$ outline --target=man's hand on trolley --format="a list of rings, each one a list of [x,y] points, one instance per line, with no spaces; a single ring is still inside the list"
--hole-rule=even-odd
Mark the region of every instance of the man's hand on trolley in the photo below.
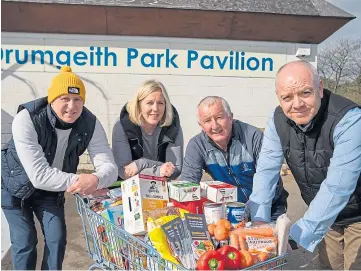
[[[99,182],[99,180],[97,176],[93,174],[80,174],[78,180],[74,183],[67,190],[67,192],[69,192],[73,194],[77,193],[81,195],[89,195],[95,192],[97,189]]]

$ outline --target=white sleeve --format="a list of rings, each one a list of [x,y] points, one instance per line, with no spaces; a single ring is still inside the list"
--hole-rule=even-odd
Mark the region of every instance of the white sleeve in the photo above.
[[[93,174],[99,178],[99,182],[98,189],[107,187],[111,185],[117,181],[118,174],[118,170],[117,166],[114,161],[113,155],[110,147],[104,130],[101,124],[97,118],[93,135],[88,146],[88,151],[91,161],[95,168],[95,172]]]
[[[52,168],[47,161],[41,145],[38,142],[38,136],[28,111],[24,109],[15,116],[12,125],[12,130],[13,138],[18,157],[29,179],[35,188],[50,191],[64,191],[71,186],[73,182],[77,180],[78,176],[75,174],[62,172],[62,171],[56,168]]]

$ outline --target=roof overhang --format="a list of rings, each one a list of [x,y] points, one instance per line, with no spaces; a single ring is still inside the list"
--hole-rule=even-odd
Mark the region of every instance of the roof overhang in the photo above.
[[[1,6],[2,23],[1,21],[2,31],[9,32],[25,32],[48,33],[109,35],[144,36],[194,38],[242,40],[287,42],[319,44],[352,19],[354,17],[345,17],[294,15],[252,12],[213,11],[182,9],[152,8],[146,7],[109,6],[91,5],[75,5],[52,3],[43,4],[39,3],[2,1]]]

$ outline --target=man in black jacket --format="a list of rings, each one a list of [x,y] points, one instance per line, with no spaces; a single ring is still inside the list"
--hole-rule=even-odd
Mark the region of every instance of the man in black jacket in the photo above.
[[[291,238],[311,252],[319,245],[320,261],[322,266],[328,269],[361,269],[361,119],[361,110],[360,106],[345,98],[334,94],[324,88],[315,69],[310,63],[303,61],[296,61],[284,65],[278,72],[276,78],[276,93],[280,103],[268,122],[265,131],[263,144],[258,162],[257,172],[254,178],[253,193],[250,198],[252,213],[252,220],[257,221],[268,221],[270,216],[270,206],[277,181],[277,175],[285,158],[300,189],[302,198],[309,207],[305,215],[292,226],[290,233]]]
[[[12,262],[14,270],[35,270],[37,257],[37,234],[34,222],[34,214],[40,222],[44,236],[45,244],[43,260],[41,270],[60,270],[64,259],[66,244],[66,231],[64,209],[64,191],[86,195],[94,192],[99,189],[109,186],[116,181],[117,169],[103,127],[94,115],[84,106],[85,98],[85,86],[79,77],[72,73],[71,68],[65,66],[53,80],[48,90],[48,96],[21,105],[13,121],[12,128],[13,137],[1,153],[1,206],[8,222],[10,230]],[[96,171],[92,174],[76,174],[79,158],[87,148]]]

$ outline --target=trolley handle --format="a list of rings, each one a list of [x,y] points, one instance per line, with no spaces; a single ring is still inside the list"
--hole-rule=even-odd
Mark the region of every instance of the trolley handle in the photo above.
[[[87,206],[88,207],[90,207],[90,204],[91,200],[101,200],[108,199],[110,198],[106,195],[95,196],[89,195],[92,197],[87,196],[83,196],[77,193],[73,195],[79,200],[84,202]]]
[[[84,202],[89,208],[90,204],[90,199],[86,196],[81,196],[81,195],[77,193],[73,195],[78,199],[76,200],[79,200],[80,202]]]

